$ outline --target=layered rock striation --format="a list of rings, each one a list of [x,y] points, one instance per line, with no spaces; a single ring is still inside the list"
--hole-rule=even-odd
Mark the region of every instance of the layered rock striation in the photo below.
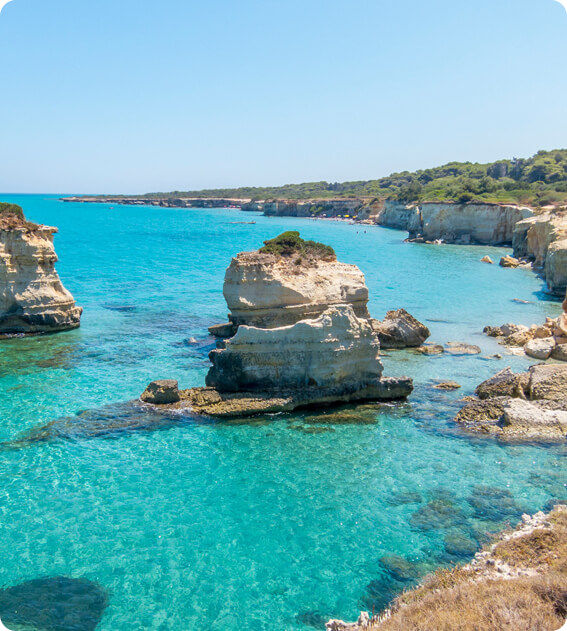
[[[27,222],[21,213],[11,209],[2,213],[0,208],[0,334],[33,334],[57,332],[79,327],[82,309],[76,305],[72,295],[65,289],[55,269],[55,264],[58,259],[55,253],[53,242],[57,229],[52,227],[37,225]]]
[[[402,202],[386,201],[382,210],[378,214],[376,223],[389,227],[406,230],[410,233],[410,238],[433,242],[439,240],[449,243],[496,245],[512,244],[515,226],[520,221],[534,214],[530,208],[502,204],[476,203],[427,202],[407,205]]]
[[[380,355],[380,323],[371,319],[367,309],[368,291],[362,273],[355,266],[338,263],[332,249],[317,243],[303,241],[297,233],[285,233],[273,241],[268,241],[262,251],[238,255],[227,270],[224,292],[230,310],[230,323],[211,329],[221,338],[209,356],[212,365],[206,378],[206,387],[178,392],[177,384],[164,381],[151,384],[141,398],[148,403],[157,404],[166,396],[172,398],[167,409],[186,409],[195,413],[223,417],[248,416],[252,414],[288,411],[311,405],[325,405],[358,401],[404,399],[414,387],[410,378],[384,378]],[[417,346],[424,333],[413,328],[425,328],[404,311],[390,313],[389,324],[398,313],[401,324],[396,331],[398,344],[404,336]]]

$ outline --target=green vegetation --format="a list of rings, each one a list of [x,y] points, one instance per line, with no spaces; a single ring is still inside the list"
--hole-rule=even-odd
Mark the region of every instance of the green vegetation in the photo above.
[[[264,242],[264,246],[259,251],[262,253],[266,253],[288,258],[294,256],[296,264],[301,264],[304,258],[321,258],[327,260],[336,260],[336,255],[332,247],[315,241],[307,241],[302,239],[299,232],[295,231],[289,231],[283,233],[275,238]]]
[[[0,215],[14,215],[20,219],[25,220],[23,209],[19,206],[15,204],[12,204],[4,202],[0,202]]]
[[[448,201],[463,202],[474,201],[497,202],[512,202],[539,206],[567,203],[567,150],[539,151],[532,158],[503,160],[488,164],[452,162],[440,167],[410,172],[395,173],[381,179],[340,183],[316,182],[265,188],[247,187],[240,188],[164,193],[156,193],[140,196],[140,199],[155,199],[193,197],[202,198],[220,197],[258,200],[277,199],[295,200],[356,197],[397,199],[404,202],[427,201]]]

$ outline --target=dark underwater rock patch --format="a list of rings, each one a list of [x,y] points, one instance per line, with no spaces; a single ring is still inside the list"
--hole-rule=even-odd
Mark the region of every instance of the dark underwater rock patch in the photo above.
[[[468,498],[468,502],[473,509],[475,517],[482,520],[493,521],[499,521],[513,517],[519,517],[524,511],[522,507],[518,505],[510,491],[505,489],[483,485],[480,485],[473,488],[473,494]]]
[[[12,625],[30,627],[38,631],[94,631],[100,623],[109,600],[109,595],[105,588],[89,580],[64,577],[46,577],[36,579],[11,587],[0,590],[0,619],[9,629]]]
[[[449,529],[461,525],[466,521],[466,517],[462,510],[453,501],[446,499],[434,499],[414,513],[410,518],[410,522],[412,526],[426,532],[433,530]]]

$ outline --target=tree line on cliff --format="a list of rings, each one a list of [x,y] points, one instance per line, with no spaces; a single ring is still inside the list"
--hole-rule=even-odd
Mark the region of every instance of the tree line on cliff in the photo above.
[[[185,197],[208,198],[215,197],[261,200],[287,199],[294,200],[359,197],[395,199],[403,202],[438,201],[468,202],[473,201],[522,203],[537,206],[567,203],[567,150],[539,151],[532,157],[525,159],[516,158],[485,164],[466,162],[452,162],[442,166],[413,172],[405,171],[375,180],[344,182],[345,183],[314,182],[286,185],[278,187],[248,187],[164,193],[153,193],[141,196],[141,199],[181,198]]]

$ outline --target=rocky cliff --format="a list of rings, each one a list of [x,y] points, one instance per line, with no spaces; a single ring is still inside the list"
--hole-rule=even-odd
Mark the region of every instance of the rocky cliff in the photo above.
[[[516,223],[534,214],[531,209],[517,206],[482,203],[469,203],[461,204],[445,202],[428,202],[408,205],[394,201],[387,201],[377,217],[377,224],[408,231],[411,238],[421,238],[427,241],[441,240],[451,243],[494,245],[512,244],[514,229]]]
[[[55,332],[79,327],[82,309],[76,305],[72,296],[63,286],[55,269],[55,264],[58,260],[54,250],[53,240],[56,228],[31,224],[18,214],[7,212],[0,215],[0,334],[30,334]]]

